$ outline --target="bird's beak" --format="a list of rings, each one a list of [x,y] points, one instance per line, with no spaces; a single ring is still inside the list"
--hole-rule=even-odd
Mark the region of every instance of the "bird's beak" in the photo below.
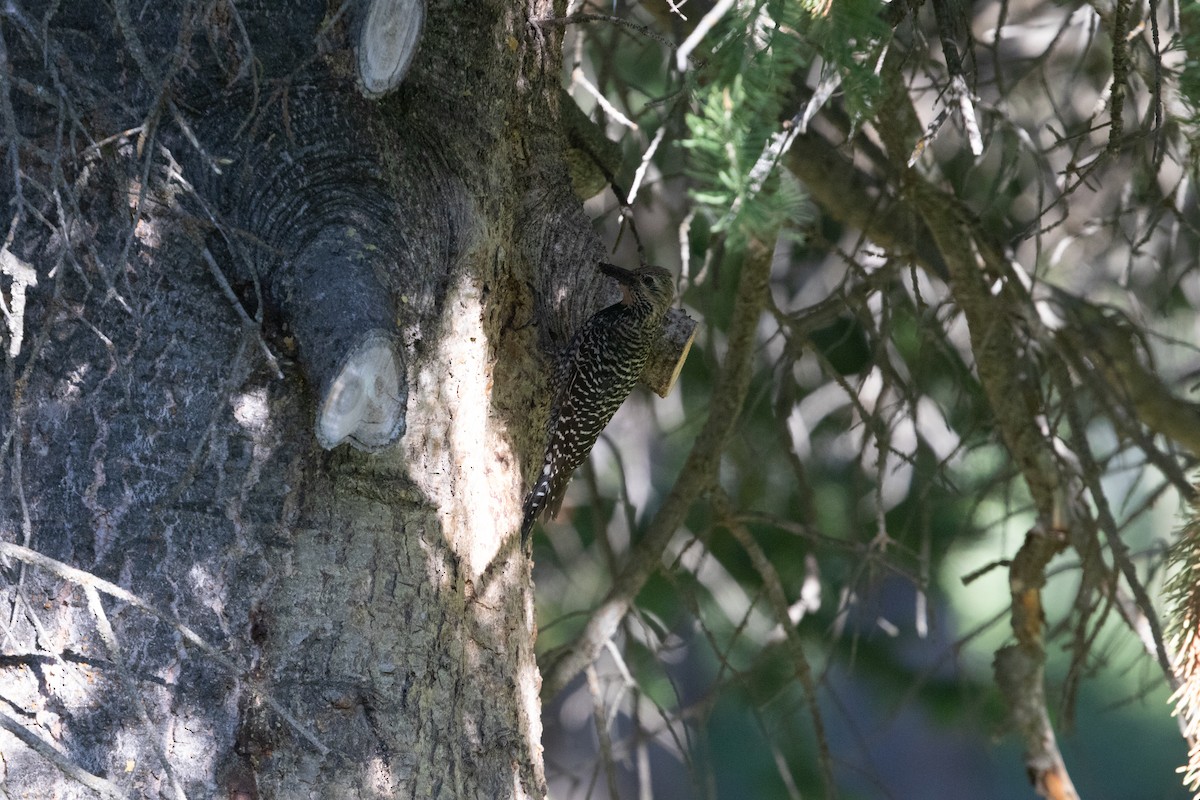
[[[603,273],[616,280],[623,285],[631,285],[635,283],[636,279],[635,274],[631,271],[609,263],[601,262],[598,266]]]
[[[600,270],[605,274],[614,279],[619,283],[622,294],[622,303],[626,305],[632,305],[633,299],[629,287],[635,284],[636,280],[636,276],[633,272],[612,264],[601,262],[599,265]]]

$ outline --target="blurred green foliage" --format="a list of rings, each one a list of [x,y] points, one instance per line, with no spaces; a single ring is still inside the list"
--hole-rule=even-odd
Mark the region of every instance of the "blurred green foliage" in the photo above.
[[[976,38],[960,41],[987,146],[981,158],[970,153],[947,81],[941,40],[929,9],[859,0],[827,4],[762,1],[734,4],[692,54],[692,69],[676,73],[669,49],[623,31],[582,27],[596,84],[640,128],[623,131],[626,178],[643,166],[647,178],[633,213],[647,254],[681,271],[682,304],[703,322],[673,398],[629,401],[571,490],[563,516],[534,541],[542,651],[568,644],[609,589],[629,546],[671,488],[705,419],[724,353],[742,244],[764,238],[775,245],[769,301],[761,314],[752,380],[736,433],[726,446],[716,485],[693,508],[598,668],[622,781],[619,796],[636,797],[638,748],[644,748],[654,797],[815,797],[824,792],[820,753],[827,748],[840,798],[1034,797],[992,676],[994,651],[1010,641],[1008,563],[1035,521],[1029,493],[997,432],[953,287],[814,204],[772,144],[789,134],[821,85],[837,88],[816,116],[821,132],[900,198],[907,168],[881,149],[882,58],[886,48],[903,48],[901,83],[931,138],[916,151],[917,169],[950,189],[1031,272],[1030,284],[1059,284],[1087,298],[1170,296],[1186,330],[1200,292],[1154,266],[1177,261],[1151,231],[1162,208],[1196,211],[1194,187],[1164,199],[1165,172],[1133,155],[1113,164],[1147,195],[1110,196],[1113,178],[1073,181],[1080,163],[1108,144],[1096,115],[1110,63],[1090,12],[1045,2],[998,10],[953,3]],[[1071,773],[1088,798],[1183,798],[1175,771],[1187,752],[1169,713],[1163,674],[1110,604],[1079,622],[1081,562],[1069,552],[1052,562],[1044,601],[1047,612],[1047,696]],[[1069,398],[1044,374],[1031,379],[1056,446],[1066,450],[1075,420],[1082,420],[1120,529],[1145,583],[1156,596],[1179,498],[1144,455],[1144,445],[1082,373]],[[578,681],[547,712],[548,744],[563,736],[599,759],[593,724],[565,711],[590,691]],[[776,579],[814,676],[823,728],[819,735],[799,665],[768,598]],[[1025,336],[1020,351],[1032,370],[1047,362],[1050,344],[1029,332],[1052,318],[1012,319],[997,297],[997,335]],[[683,6],[687,25],[662,8],[619,6],[618,12],[682,38],[701,14]],[[595,202],[590,206],[605,241],[619,240],[617,206]],[[1193,57],[1175,75],[1182,95],[1196,97]],[[1195,230],[1175,221],[1179,253],[1197,253]],[[773,572],[764,576],[741,536],[763,551]],[[1066,188],[1090,192],[1079,218]],[[1181,355],[1177,374],[1198,366],[1194,348]],[[1126,121],[1127,130],[1152,123],[1150,114]],[[1091,649],[1073,650],[1080,624]],[[1137,57],[1146,59],[1149,33],[1141,31]],[[662,131],[662,143],[644,164],[650,141]],[[1133,216],[1146,223],[1136,237],[1129,227]]]

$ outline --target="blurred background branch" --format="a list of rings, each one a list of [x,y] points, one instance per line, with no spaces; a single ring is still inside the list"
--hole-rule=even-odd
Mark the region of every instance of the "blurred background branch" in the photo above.
[[[608,103],[574,92],[577,103],[623,150],[617,184],[640,187],[630,207],[618,190],[586,202],[599,231],[621,251],[621,216],[634,215],[647,260],[680,268],[683,306],[703,322],[676,394],[658,403],[630,401],[607,434],[622,456],[597,448],[590,503],[577,502],[536,546],[548,730],[565,738],[550,759],[566,797],[579,765],[597,758],[599,741],[580,724],[581,671],[592,666],[597,688],[638,685],[605,710],[611,731],[647,743],[637,767],[615,747],[613,780],[631,797],[798,796],[834,792],[849,797],[1188,796],[1173,773],[1194,744],[1194,680],[1180,665],[1196,664],[1192,581],[1164,596],[1165,579],[1200,564],[1176,532],[1200,449],[1195,383],[1200,371],[1196,154],[1200,67],[1199,10],[1154,3],[940,2],[688,3],[571,7],[590,18],[565,20],[574,68]],[[744,242],[768,243],[769,254],[737,266]],[[1169,716],[1170,695],[1181,697],[1185,736]],[[745,304],[750,265],[767,281]],[[611,513],[618,494],[633,514]]]

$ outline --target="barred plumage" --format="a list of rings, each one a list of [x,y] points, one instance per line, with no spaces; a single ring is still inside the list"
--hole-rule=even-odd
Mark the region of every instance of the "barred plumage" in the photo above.
[[[629,271],[609,264],[600,264],[601,271],[620,282],[623,300],[596,313],[583,324],[558,362],[553,379],[554,400],[551,407],[548,441],[541,473],[525,500],[521,535],[524,543],[541,511],[548,508],[553,515],[558,511],[567,484],[575,469],[585,460],[599,435],[637,383],[655,341],[661,333],[664,315],[673,300],[673,279],[669,271],[652,265]]]

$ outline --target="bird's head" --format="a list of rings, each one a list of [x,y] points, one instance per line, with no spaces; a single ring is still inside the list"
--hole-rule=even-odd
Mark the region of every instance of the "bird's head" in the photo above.
[[[668,270],[659,266],[647,265],[631,270],[626,269],[607,263],[600,263],[600,270],[619,282],[622,292],[622,304],[646,311],[650,317],[660,317],[671,305],[674,295],[674,278]]]

